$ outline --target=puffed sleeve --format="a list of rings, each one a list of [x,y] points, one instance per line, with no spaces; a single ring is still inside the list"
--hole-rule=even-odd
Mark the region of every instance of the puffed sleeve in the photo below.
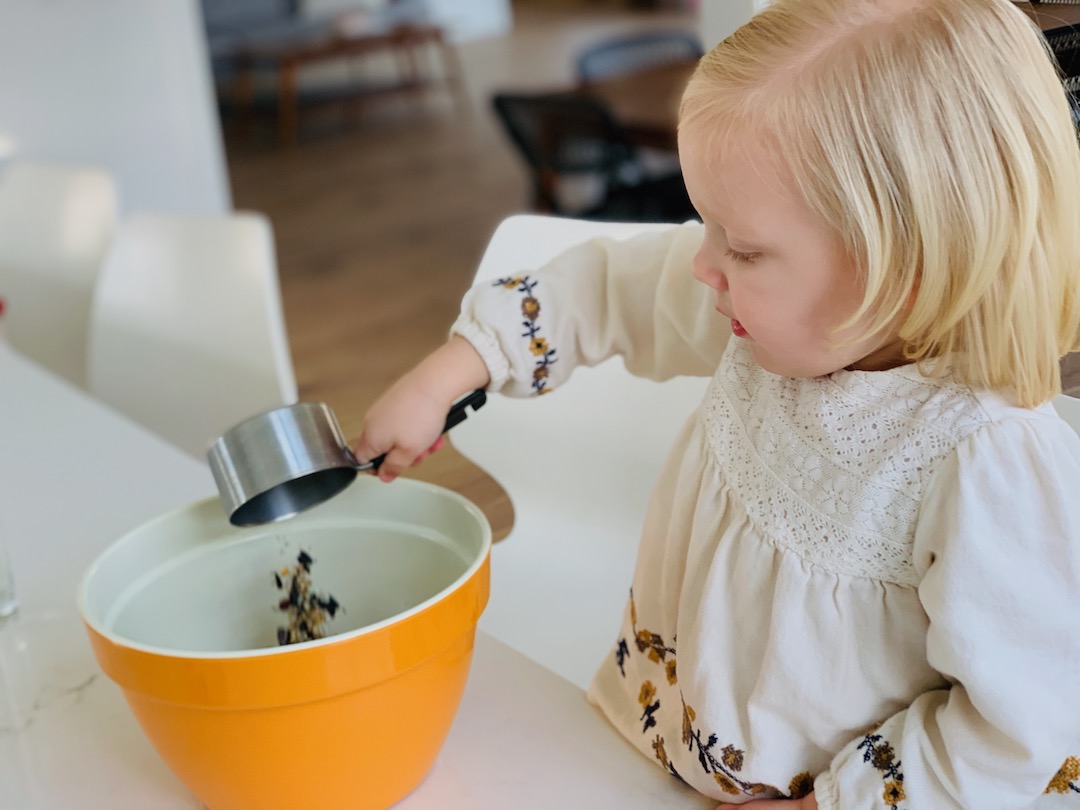
[[[706,376],[714,372],[730,334],[730,326],[715,310],[715,294],[692,277],[691,261],[703,236],[703,228],[694,222],[620,241],[600,238],[577,245],[536,271],[507,268],[504,277],[479,283],[466,294],[461,314],[450,331],[468,339],[484,359],[492,379],[489,388],[513,396],[531,396],[557,388],[578,365],[592,365],[621,354],[630,373],[655,379],[684,375]]]
[[[952,686],[921,695],[906,709],[848,745],[816,781],[816,797],[822,810],[885,808],[980,808],[1028,808],[1045,792],[1070,793],[1080,788],[1069,768],[1080,748],[1080,438],[1046,409],[987,425],[960,442],[955,453],[934,472],[920,511],[915,540],[915,563],[922,573],[918,594],[929,620],[927,660]]]

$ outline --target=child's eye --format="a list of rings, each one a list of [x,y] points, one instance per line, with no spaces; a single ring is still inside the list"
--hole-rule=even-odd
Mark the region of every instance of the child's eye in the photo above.
[[[744,253],[728,248],[726,254],[729,258],[737,262],[744,263],[753,263],[756,259],[760,257],[760,253]]]

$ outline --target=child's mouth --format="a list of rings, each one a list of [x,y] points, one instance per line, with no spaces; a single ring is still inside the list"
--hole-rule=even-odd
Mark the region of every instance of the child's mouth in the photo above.
[[[738,320],[733,318],[731,321],[732,332],[737,337],[746,337],[748,333],[746,330]]]

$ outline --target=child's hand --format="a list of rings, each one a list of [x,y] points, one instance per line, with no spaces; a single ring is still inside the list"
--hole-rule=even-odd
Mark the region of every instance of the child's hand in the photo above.
[[[375,472],[382,481],[391,481],[409,467],[422,461],[442,443],[441,433],[452,401],[427,393],[424,381],[412,372],[393,385],[365,414],[363,430],[355,445],[354,453],[359,461],[368,461],[385,453],[386,457]]]
[[[737,810],[748,807],[752,810],[817,810],[818,805],[813,793],[810,794],[801,799],[761,800],[753,801],[741,805],[725,804],[719,804],[716,810]]]
[[[386,453],[377,473],[382,481],[391,481],[441,447],[443,443],[441,436],[451,406],[462,395],[489,382],[489,375],[481,358],[467,341],[455,336],[392,386],[366,413],[362,431],[354,446],[354,453],[359,461],[368,461]]]

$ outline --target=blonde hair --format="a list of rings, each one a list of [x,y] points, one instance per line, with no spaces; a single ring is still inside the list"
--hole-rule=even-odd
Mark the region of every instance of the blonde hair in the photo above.
[[[1026,408],[1036,406],[1060,392],[1060,357],[1080,348],[1080,152],[1069,104],[1051,54],[1035,25],[1007,0],[777,0],[705,56],[685,92],[680,126],[709,134],[716,149],[734,145],[739,138],[770,145],[790,171],[804,200],[842,239],[865,278],[865,299],[846,325],[868,317],[870,335],[898,328],[908,357],[932,375],[949,374],[969,385],[999,390]]]

